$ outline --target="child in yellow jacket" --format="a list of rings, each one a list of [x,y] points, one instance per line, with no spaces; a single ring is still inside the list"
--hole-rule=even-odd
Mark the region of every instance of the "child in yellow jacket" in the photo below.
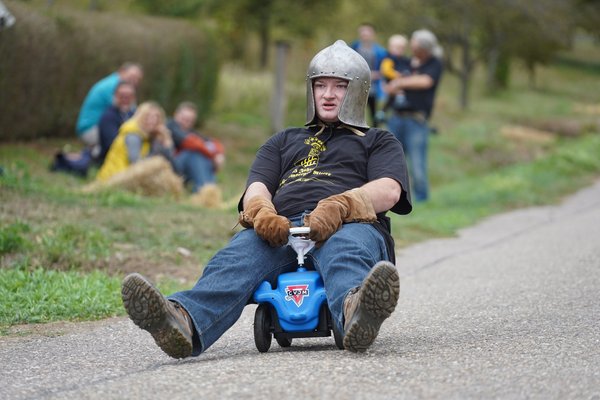
[[[380,71],[386,83],[394,79],[411,74],[411,59],[404,54],[408,43],[406,36],[398,34],[391,36],[388,40],[388,56],[381,63]],[[406,100],[403,94],[398,94],[389,96],[383,109],[385,113],[392,107],[395,109],[401,109],[407,106],[404,104]]]

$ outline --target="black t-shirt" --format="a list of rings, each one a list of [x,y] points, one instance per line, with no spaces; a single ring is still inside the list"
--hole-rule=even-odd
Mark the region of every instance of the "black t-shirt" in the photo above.
[[[428,119],[431,114],[434,102],[434,96],[440,80],[443,68],[440,60],[435,57],[430,57],[425,63],[415,68],[410,69],[412,74],[424,74],[428,75],[432,78],[434,83],[430,88],[423,90],[413,90],[407,89],[404,91],[406,99],[407,105],[405,109],[409,109],[413,111],[423,111]]]
[[[346,128],[328,127],[316,137],[317,127],[309,128],[290,128],[273,135],[259,150],[248,177],[247,186],[255,182],[263,182],[273,196],[273,202],[278,213],[289,218],[305,211],[313,210],[321,199],[361,186],[371,181],[386,177],[394,179],[402,185],[402,197],[390,211],[400,214],[407,214],[412,210],[406,165],[402,146],[391,133],[377,128],[370,128],[363,137]],[[241,200],[238,208],[241,210]]]

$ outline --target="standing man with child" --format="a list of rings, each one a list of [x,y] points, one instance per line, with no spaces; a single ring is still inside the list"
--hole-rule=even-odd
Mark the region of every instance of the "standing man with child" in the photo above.
[[[409,162],[414,198],[416,202],[423,202],[429,200],[429,189],[427,164],[428,144],[430,129],[428,122],[432,113],[436,91],[442,74],[441,49],[434,34],[426,29],[415,31],[411,37],[410,43],[412,54],[410,74],[398,77],[390,81],[385,88],[389,95],[395,95],[404,93],[405,99],[404,103],[394,108],[393,114],[388,121],[388,128],[402,144]]]

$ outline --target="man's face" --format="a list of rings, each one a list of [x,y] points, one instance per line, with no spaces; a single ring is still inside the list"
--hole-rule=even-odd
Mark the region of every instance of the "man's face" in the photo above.
[[[327,78],[318,78],[314,80],[313,85],[314,100],[316,113],[320,120],[327,123],[337,122],[340,109],[348,88],[348,81],[337,78],[325,77]]]
[[[119,109],[124,111],[130,109],[136,101],[135,89],[130,85],[122,85],[117,88],[114,96],[115,100],[115,104]]]
[[[141,82],[143,78],[143,73],[141,69],[135,66],[131,66],[129,69],[125,70],[122,76],[122,80],[128,82],[137,87]]]
[[[364,26],[360,26],[358,29],[358,34],[361,42],[369,43],[374,42],[375,38],[375,31],[372,26],[365,25]]]
[[[411,39],[410,43],[413,56],[420,60],[425,60],[430,56],[429,52],[425,49],[421,47],[420,43],[415,39]]]
[[[181,128],[186,131],[190,131],[194,128],[197,118],[197,112],[190,108],[182,108],[174,115],[174,119]]]

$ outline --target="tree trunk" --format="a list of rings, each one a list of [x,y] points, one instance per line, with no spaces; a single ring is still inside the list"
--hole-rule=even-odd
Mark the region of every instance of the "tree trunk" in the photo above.
[[[495,92],[498,88],[498,83],[496,79],[498,66],[498,62],[500,55],[500,51],[497,45],[495,45],[487,52],[487,58],[486,62],[487,66],[486,73],[486,87],[488,92]]]
[[[471,58],[471,51],[470,44],[468,38],[463,41],[462,46],[462,67],[460,75],[461,80],[460,103],[461,109],[464,110],[468,109],[469,101],[469,90],[473,61]]]
[[[262,23],[260,29],[259,33],[260,37],[260,57],[259,64],[261,69],[265,69],[267,67],[269,59],[269,52],[270,32],[269,28],[268,23]]]
[[[277,132],[283,130],[285,122],[287,103],[287,98],[285,94],[285,84],[287,60],[289,51],[289,43],[282,41],[277,41],[276,46],[275,73],[274,91],[271,103],[271,127],[273,132]]]
[[[269,58],[270,30],[270,25],[272,4],[272,0],[262,0],[259,5],[258,16],[259,14],[258,20],[259,26],[258,28],[260,44],[260,55],[259,64],[262,69],[266,68],[268,64]]]

